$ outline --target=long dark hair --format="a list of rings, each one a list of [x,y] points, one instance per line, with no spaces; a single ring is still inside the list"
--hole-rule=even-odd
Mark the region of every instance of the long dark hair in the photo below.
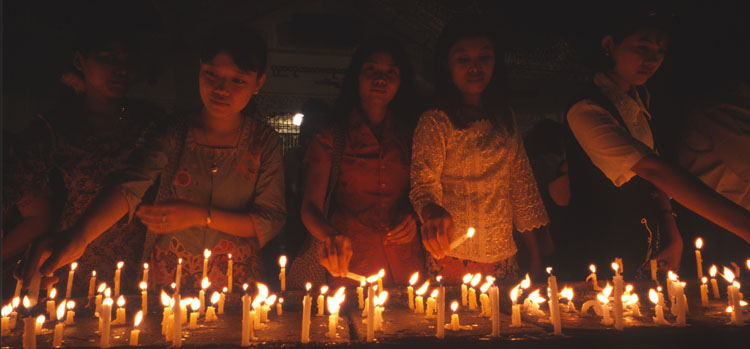
[[[445,26],[439,39],[436,49],[437,64],[434,82],[435,90],[432,103],[434,107],[445,111],[449,117],[454,127],[465,130],[473,119],[463,117],[459,110],[463,105],[460,91],[453,81],[448,64],[448,58],[450,50],[455,43],[463,39],[472,38],[486,38],[490,40],[493,46],[495,56],[494,72],[481,98],[481,110],[489,119],[495,129],[513,134],[515,128],[512,114],[506,94],[507,71],[504,59],[505,53],[495,30],[482,18],[475,16],[468,16],[454,19]]]
[[[397,92],[388,108],[397,116],[396,120],[412,128],[419,111],[417,108],[413,68],[410,60],[404,48],[396,39],[389,37],[375,37],[366,40],[358,47],[354,53],[342,84],[341,93],[336,102],[333,112],[335,122],[345,125],[351,112],[356,108],[361,108],[361,100],[359,94],[359,75],[366,59],[375,53],[380,52],[388,53],[392,58],[400,71],[400,84]]]

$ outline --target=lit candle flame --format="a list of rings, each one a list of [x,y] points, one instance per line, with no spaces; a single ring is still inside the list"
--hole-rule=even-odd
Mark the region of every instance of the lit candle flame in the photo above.
[[[2,307],[1,316],[4,317],[8,317],[11,313],[13,309],[12,305],[10,304],[7,305]]]
[[[712,265],[710,269],[709,270],[709,275],[713,278],[715,277],[717,273],[717,269],[716,265]]]
[[[534,291],[527,297],[531,300],[531,301],[535,303],[540,304],[546,301],[547,300],[540,296],[540,290],[538,289]]]
[[[740,300],[740,306],[747,306],[748,304],[746,301],[742,300]]]
[[[442,275],[438,275],[437,277],[436,275],[436,280],[439,284],[441,282],[443,278]]]
[[[170,302],[170,298],[164,290],[162,290],[160,296],[162,305],[165,307],[169,306]]]
[[[232,260],[230,259],[232,259],[232,255],[230,252],[228,255],[228,259]]]
[[[564,298],[568,299],[568,301],[572,301],[573,297],[574,297],[574,293],[572,288],[565,286],[561,292],[561,296]]]
[[[181,264],[182,262],[182,258],[178,258],[178,264]]]
[[[467,234],[465,235],[469,238],[472,238],[474,235],[476,231],[475,228],[471,227],[470,226],[467,230]]]
[[[222,292],[222,293],[226,293],[228,290],[228,288],[227,287],[223,287]]]
[[[72,262],[71,265],[71,270],[74,271],[77,269],[78,263],[76,262]]]
[[[110,288],[106,288],[104,291],[104,295],[107,299],[108,298],[111,296],[111,290]]]
[[[457,311],[458,307],[459,306],[457,301],[453,301],[451,304],[451,310],[455,313]]]
[[[605,297],[609,297],[613,289],[613,288],[608,281],[605,287],[602,291],[602,293]]]
[[[208,279],[208,277],[204,277],[201,283],[201,288],[204,290],[210,286],[211,284]]]
[[[325,285],[320,288],[320,294],[326,294],[329,289],[329,287]]]
[[[625,291],[629,293],[633,291],[634,287],[632,284],[629,284],[625,286]]]
[[[66,302],[67,301],[63,300],[58,307],[56,311],[57,318],[58,320],[61,319],[65,316]]]
[[[611,268],[615,271],[617,272],[619,268],[619,264],[615,262],[612,262],[611,264]]]
[[[279,298],[279,303],[284,303],[284,298]]]
[[[125,299],[123,295],[120,295],[118,298],[117,303],[118,307],[123,307],[125,304]]]
[[[700,237],[696,239],[695,242],[696,249],[701,249],[703,245],[703,241]]]
[[[113,300],[111,298],[108,298],[104,299],[102,304],[105,305],[111,306],[113,304]]]
[[[312,285],[310,282],[307,282],[305,286],[307,292],[308,291],[311,289]]]
[[[67,301],[67,305],[66,306],[68,310],[71,310],[75,308],[76,303],[73,301]]]
[[[258,294],[255,299],[252,303],[252,307],[255,308],[261,304],[261,303],[267,299],[269,292],[268,288],[265,284],[259,283],[257,283]]]
[[[243,291],[247,291],[247,290],[249,286],[247,283],[244,283],[242,287],[243,287]],[[309,291],[309,286],[308,288]],[[307,284],[309,285],[309,283]]]
[[[378,278],[383,278],[385,274],[385,270],[384,269],[380,269],[377,274]]]
[[[750,260],[749,258],[746,262],[747,267],[750,271]]]
[[[26,308],[30,308],[31,306],[30,301],[28,297],[29,296],[24,296],[23,301],[23,306]]]
[[[139,288],[143,291],[146,291],[147,289],[147,283],[145,281],[141,281],[139,284]]]
[[[220,295],[217,291],[214,291],[210,299],[210,301],[212,304],[216,304],[219,301]]]
[[[286,265],[287,261],[287,257],[284,255],[283,255],[279,257],[279,264],[281,268],[284,268]]]
[[[494,276],[487,275],[485,279],[487,283],[493,284],[495,282],[496,278],[492,277]]]
[[[376,297],[374,301],[374,305],[376,306],[380,306],[384,305],[388,297],[388,293],[387,291],[383,291],[377,296]]]
[[[677,274],[673,273],[672,271],[668,271],[668,279],[673,281],[677,281],[678,279]]]
[[[704,276],[704,277],[701,278],[702,285],[703,284],[707,284],[708,278]]]
[[[342,286],[336,291],[333,297],[328,297],[327,302],[328,308],[330,313],[336,313],[340,310],[340,305],[345,299],[345,287]],[[375,299],[372,300],[375,301]]]
[[[119,261],[117,264],[117,269],[121,269],[124,265],[124,261]]]
[[[271,306],[275,303],[277,297],[276,295],[272,295],[265,300],[266,305]]]
[[[416,273],[412,274],[409,280],[409,283],[412,287],[418,280],[419,276],[419,272],[414,272]]]
[[[144,270],[148,270],[149,269],[149,265],[148,263],[144,263]]]
[[[36,319],[36,323],[38,324],[42,324],[46,321],[46,317],[43,315],[39,315]]]
[[[481,276],[483,276],[479,273],[478,273],[474,275],[470,283],[472,287],[476,287],[479,283],[481,280]]]
[[[20,301],[20,297],[14,297],[12,300],[11,304],[13,308],[14,309],[18,308],[19,305],[21,300]]]
[[[102,282],[98,287],[97,289],[97,293],[103,293],[107,287],[106,283]]]
[[[94,269],[92,272],[92,276],[95,277],[96,277],[96,272]]]
[[[480,287],[481,294],[482,293],[486,293],[486,292],[489,288],[491,285],[491,283],[486,283],[484,284]]]
[[[433,299],[437,297],[438,293],[438,289],[437,288],[433,290],[430,294],[430,298],[434,298]]]
[[[531,282],[529,274],[528,273],[525,275],[525,279],[521,282],[520,287],[524,289],[526,289],[530,287],[531,286]]]
[[[593,264],[592,263],[589,267],[589,269],[592,273],[596,273],[596,266]]]
[[[366,279],[362,279],[360,282],[360,287],[364,287],[366,284]]]
[[[521,284],[519,284],[512,289],[510,293],[510,297],[514,304],[516,303],[519,295],[520,285]]]
[[[733,308],[731,305],[727,307],[725,311],[727,312],[725,313],[731,313],[733,312]]]
[[[420,288],[415,291],[416,294],[420,296],[424,294],[429,286],[430,285],[430,281],[428,279]]]
[[[171,288],[174,289],[176,288],[176,283],[174,282],[173,281],[170,285]]]
[[[52,299],[54,299],[56,296],[57,292],[56,288],[52,288],[50,292],[49,298]]]
[[[551,275],[552,273],[552,267],[547,267],[546,270],[547,274]]]
[[[464,275],[463,279],[462,279],[464,284],[468,284],[472,279],[473,275],[471,273],[467,273],[469,274]]]
[[[190,306],[193,312],[200,310],[200,300],[197,298],[193,298],[191,301]]]
[[[187,308],[188,306],[192,306],[193,301],[196,300],[197,300],[197,298],[185,298],[180,301],[180,307],[184,307]],[[200,301],[198,299],[199,305],[200,303]]]
[[[601,303],[606,304],[609,302],[608,297],[603,295],[604,294],[597,294],[597,298]]]
[[[211,250],[207,249],[204,249],[204,250],[203,254],[205,259],[208,259],[209,258],[211,254]]]
[[[134,324],[134,328],[137,328],[140,324],[142,321],[143,315],[143,311],[141,310],[139,311],[138,311],[135,317]]]
[[[725,266],[723,268],[723,275],[722,273],[723,278],[727,280],[730,284],[733,283],[735,276],[735,275],[730,269]]]

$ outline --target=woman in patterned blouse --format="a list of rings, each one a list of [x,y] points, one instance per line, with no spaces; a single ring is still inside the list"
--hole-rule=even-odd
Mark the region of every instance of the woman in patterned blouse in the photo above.
[[[422,239],[425,247],[435,259],[431,266],[432,272],[441,275],[448,283],[459,283],[465,273],[480,273],[511,281],[517,280],[516,246],[513,237],[513,229],[520,231],[529,248],[532,271],[537,272],[542,269],[534,231],[547,224],[548,218],[535,182],[512,111],[502,93],[503,73],[503,55],[490,30],[473,18],[452,22],[445,28],[438,43],[437,54],[439,65],[436,86],[436,108],[422,113],[414,135],[411,170],[411,201],[422,221]],[[474,236],[454,249],[450,249],[451,242],[467,232],[469,226],[477,229]]]

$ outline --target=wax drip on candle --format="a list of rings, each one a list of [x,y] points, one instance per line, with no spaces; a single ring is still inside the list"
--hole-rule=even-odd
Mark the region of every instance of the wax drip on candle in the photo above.
[[[567,304],[566,306],[560,305],[564,310],[564,311],[571,312],[576,312],[575,306],[573,301],[574,295],[574,289],[567,286],[564,286],[564,287],[560,294],[562,298],[567,299]]]

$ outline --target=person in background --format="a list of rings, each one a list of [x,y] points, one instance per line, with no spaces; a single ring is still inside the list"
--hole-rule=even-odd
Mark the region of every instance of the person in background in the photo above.
[[[151,267],[151,281],[157,287],[167,289],[173,280],[178,258],[182,258],[182,288],[190,290],[200,289],[204,248],[212,251],[208,273],[212,286],[219,288],[225,286],[228,254],[233,254],[234,286],[259,279],[261,264],[259,249],[276,235],[285,220],[282,159],[279,137],[267,124],[241,112],[265,83],[266,43],[246,25],[224,24],[213,29],[207,37],[201,55],[198,75],[202,109],[178,117],[165,129],[156,128],[145,138],[143,146],[130,160],[130,166],[115,174],[109,187],[100,193],[81,218],[66,231],[38,243],[29,264],[46,275],[80,257],[90,243],[113,225],[135,216],[149,228],[145,242],[138,245]],[[142,202],[144,194],[159,178],[155,203]],[[122,245],[135,245],[132,241]]]
[[[499,282],[515,282],[518,278],[517,248],[513,236],[514,229],[521,233],[530,253],[530,269],[537,277],[543,274],[536,238],[537,230],[547,225],[549,221],[532,172],[515,119],[515,113],[508,103],[503,87],[506,82],[503,58],[503,47],[499,45],[492,30],[478,18],[461,18],[445,26],[437,47],[438,69],[436,79],[435,108],[422,113],[415,131],[412,157],[410,198],[423,223],[421,231],[424,246],[431,255],[429,266],[431,274],[440,275],[450,284],[460,283],[464,273],[479,273],[496,277]],[[474,236],[454,249],[450,248],[451,241],[466,233],[470,226],[477,230]]]
[[[424,261],[415,216],[408,199],[411,137],[411,121],[416,115],[413,93],[413,72],[406,52],[394,39],[376,38],[364,41],[353,55],[334,114],[336,124],[322,129],[312,139],[305,159],[308,169],[301,214],[308,231],[320,242],[319,261],[333,277],[342,278],[350,271],[365,276],[376,274],[380,268],[385,269],[384,285],[405,285],[413,272],[424,270]],[[341,149],[335,150],[337,136],[343,142]],[[329,178],[338,171],[337,181],[331,184]],[[343,279],[334,279],[333,284],[348,283]],[[330,200],[330,209],[326,210],[325,200]],[[360,282],[348,281],[353,286]]]
[[[568,222],[566,244],[575,245],[570,255],[562,257],[572,275],[584,275],[590,263],[608,267],[615,257],[623,258],[625,277],[648,276],[649,259],[657,259],[660,271],[679,270],[683,241],[675,221],[670,196],[687,207],[727,228],[750,242],[750,213],[716,194],[693,177],[662,160],[655,146],[654,136],[650,122],[653,117],[649,112],[649,94],[643,85],[657,72],[664,58],[668,46],[671,16],[660,12],[632,10],[619,12],[622,17],[612,19],[600,42],[601,64],[593,79],[593,85],[567,112],[567,122],[571,132],[567,149],[571,189],[571,218]]]

